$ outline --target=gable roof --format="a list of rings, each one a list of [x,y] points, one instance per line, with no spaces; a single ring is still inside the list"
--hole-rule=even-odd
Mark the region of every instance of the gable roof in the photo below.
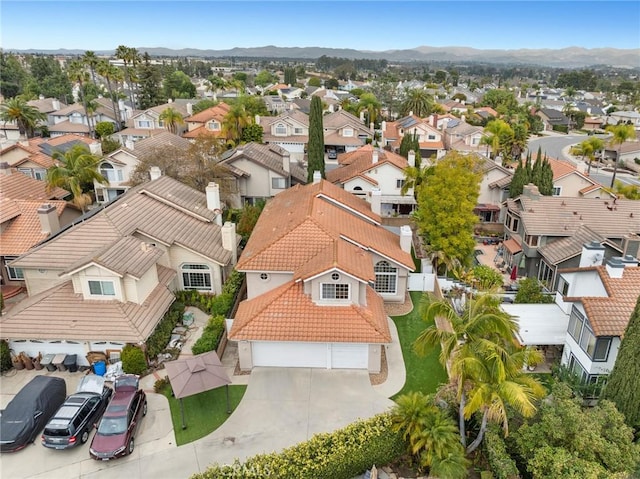
[[[414,266],[410,255],[400,249],[398,236],[380,226],[380,217],[372,212],[368,204],[364,201],[325,180],[316,183],[295,186],[278,194],[267,203],[237,264],[237,270],[278,271],[295,271],[339,237],[365,248],[375,251],[408,269],[413,270]]]
[[[221,228],[214,221],[216,213],[207,209],[206,195],[166,176],[133,188],[98,210],[94,210],[60,233],[14,261],[16,267],[29,268],[38,268],[44,265],[49,269],[64,271],[84,260],[91,258],[118,239],[138,233],[167,245],[179,245],[222,265],[226,265],[231,259],[232,252],[222,247]]]
[[[38,208],[43,205],[43,201],[12,200],[4,197],[0,202],[0,217],[2,222],[10,220],[12,221],[3,229],[0,242],[0,256],[17,256],[24,253],[50,235],[42,231],[42,225],[37,212]],[[49,204],[55,206],[58,216],[60,216],[68,204],[63,201],[48,201]]]
[[[218,119],[221,121],[224,117],[229,111],[231,107],[227,103],[222,102],[212,107],[208,108],[185,119],[186,122],[201,123],[205,123],[213,119]]]
[[[376,149],[371,145],[366,145],[354,151],[343,154],[340,158],[340,166],[326,173],[326,180],[335,183],[339,183],[343,184],[353,178],[364,175],[371,170],[386,164],[389,164],[401,170],[403,170],[408,167],[408,163],[406,159],[400,155],[381,149]],[[373,163],[374,150],[378,153],[378,161]]]
[[[305,280],[317,275],[333,269],[338,269],[365,282],[371,282],[375,280],[375,276],[372,264],[368,257],[366,252],[357,246],[342,239],[335,240],[298,269],[294,274],[294,280],[300,279]]]
[[[546,259],[553,264],[557,264],[564,261],[581,254],[583,245],[595,241],[601,243],[605,241],[604,237],[592,230],[587,225],[580,225],[572,235],[562,239],[550,242],[538,248],[538,252]]]
[[[0,175],[0,199],[7,198],[17,200],[52,200],[54,199],[61,200],[70,195],[68,191],[58,187],[54,187],[48,192],[47,185],[44,181],[34,179],[20,173],[14,173],[9,175]]]
[[[160,148],[173,147],[187,150],[191,144],[188,140],[165,130],[160,131],[152,134],[147,138],[141,139],[134,143],[133,150],[134,155],[138,158],[142,157],[154,152],[154,150]]]
[[[310,295],[304,294],[302,282],[291,281],[252,299],[240,303],[229,337],[234,340],[293,341],[386,343],[391,341],[383,300],[370,286],[366,286],[366,307],[357,304],[339,305],[332,305],[329,313],[326,308],[318,307],[312,300]]]
[[[262,144],[251,142],[236,148],[219,163],[230,166],[236,161],[242,158],[263,166],[268,169],[277,173],[282,176],[287,177],[289,173],[285,171],[283,161],[289,161],[290,155],[288,151],[278,145],[272,144]],[[307,177],[306,170],[294,162],[295,163],[289,163],[291,176],[298,182],[305,182]]]

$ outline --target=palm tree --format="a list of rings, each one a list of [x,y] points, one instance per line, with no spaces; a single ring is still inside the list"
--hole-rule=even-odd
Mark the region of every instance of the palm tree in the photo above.
[[[422,164],[422,160],[418,152],[415,156],[415,166],[407,166],[404,171],[405,180],[401,188],[401,195],[404,196],[412,187],[414,191],[414,196],[417,200],[419,190],[422,184],[426,182],[427,177],[433,173],[433,166],[428,164],[423,167]]]
[[[94,51],[86,51],[82,58],[82,62],[89,67],[91,75],[91,80],[97,87],[96,80],[96,68],[98,64],[99,60]]]
[[[95,99],[90,99],[85,101],[85,106],[88,117],[89,135],[94,138],[95,128],[95,114],[100,105]]]
[[[587,156],[589,160],[587,174],[590,174],[590,170],[592,165],[592,162],[595,158],[595,153],[603,149],[604,147],[604,142],[602,139],[592,136],[579,144],[577,150],[582,156],[582,161]]]
[[[411,113],[421,118],[425,117],[432,113],[434,102],[433,97],[426,91],[422,89],[407,89],[405,92],[406,97],[401,104],[401,115],[408,115]]]
[[[379,113],[380,113],[381,105],[373,93],[363,93],[360,97],[357,107],[359,112],[366,111],[367,113],[368,124],[375,123],[375,122]]]
[[[610,186],[612,189],[614,186],[617,172],[618,164],[620,160],[620,152],[622,144],[631,138],[635,138],[635,130],[633,125],[626,124],[614,125],[616,126],[611,125],[607,126],[606,130],[612,133],[612,137],[610,141],[610,145],[615,148],[616,144],[618,146],[616,153],[616,159],[614,165],[614,170]]]
[[[106,60],[101,60],[97,65],[96,69],[99,75],[103,77],[106,80],[110,98],[111,98],[112,106],[116,122],[116,131],[120,131],[121,127],[121,121],[118,103],[116,98],[114,88],[121,79],[122,77],[122,72],[116,67],[112,65]]]
[[[211,75],[208,79],[208,85],[207,87],[209,91],[213,91],[215,95],[217,91],[224,89],[227,84],[227,82],[222,77],[215,75]]]
[[[0,118],[5,122],[16,122],[21,137],[32,138],[34,135],[34,131],[40,121],[46,120],[46,115],[42,113],[34,107],[28,104],[26,100],[21,95],[8,100],[4,103],[0,105]]]
[[[165,128],[173,134],[177,134],[178,126],[185,124],[184,120],[181,114],[177,110],[172,107],[167,107],[159,116],[159,120],[164,122]]]
[[[47,170],[46,182],[49,189],[60,187],[70,192],[73,195],[72,202],[84,212],[86,207],[92,202],[92,197],[88,192],[92,190],[94,180],[101,184],[108,184],[108,180],[98,172],[98,165],[101,159],[95,155],[91,154],[88,148],[83,144],[77,144],[64,153],[56,151],[51,155],[56,164]]]
[[[133,83],[135,83],[133,79],[134,75],[129,67],[130,63],[133,67],[137,61],[138,53],[136,49],[128,47],[124,45],[121,45],[116,48],[115,54],[116,58],[121,59],[124,64],[124,75],[129,91],[129,98],[134,108],[136,104],[135,100]]]
[[[252,119],[250,115],[247,112],[243,104],[239,102],[237,102],[231,105],[229,112],[224,117],[222,126],[226,136],[227,140],[236,144],[239,142],[242,137],[242,130],[251,123]]]
[[[80,99],[83,105],[88,125],[90,136],[91,134],[91,123],[89,115],[88,108],[83,86],[89,80],[89,76],[86,71],[85,66],[80,60],[74,60],[68,65],[67,74],[72,82],[77,82],[79,86],[79,93]]]
[[[511,128],[508,123],[499,119],[489,121],[484,130],[485,133],[489,133],[491,147],[492,149],[492,156],[494,160],[500,150],[501,144],[501,136],[510,130]],[[482,144],[488,144],[488,140],[484,140]]]

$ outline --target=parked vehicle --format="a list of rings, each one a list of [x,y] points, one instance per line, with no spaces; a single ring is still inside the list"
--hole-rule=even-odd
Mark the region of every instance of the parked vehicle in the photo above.
[[[337,159],[337,151],[335,150],[328,150],[328,159]]]
[[[33,442],[44,426],[64,401],[66,397],[66,385],[65,380],[61,378],[38,375],[24,386],[1,413],[0,420],[0,452],[15,452]]]
[[[47,424],[41,437],[43,446],[55,449],[68,449],[87,442],[91,431],[102,416],[108,404],[113,392],[111,388],[105,385],[105,377],[92,374],[83,377],[78,386],[77,392],[69,396]]]
[[[99,423],[90,447],[90,456],[97,460],[109,460],[133,453],[135,435],[143,416],[147,413],[147,402],[145,392],[139,388],[139,377],[134,375],[121,375],[114,380],[114,394]]]

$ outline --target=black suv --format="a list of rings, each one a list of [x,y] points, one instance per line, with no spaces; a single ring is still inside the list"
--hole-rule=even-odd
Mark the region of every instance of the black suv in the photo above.
[[[68,449],[84,443],[88,440],[91,431],[94,426],[101,418],[112,395],[112,389],[104,385],[104,378],[96,375],[88,375],[82,379],[75,394],[70,395],[46,425],[42,437],[42,444],[46,447],[56,449]]]

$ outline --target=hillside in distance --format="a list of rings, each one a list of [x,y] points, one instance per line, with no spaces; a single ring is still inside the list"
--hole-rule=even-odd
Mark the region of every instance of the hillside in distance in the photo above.
[[[377,51],[366,51],[344,48],[304,47],[281,47],[270,45],[269,46],[221,50],[188,48],[184,49],[172,49],[160,47],[136,47],[140,53],[148,52],[152,56],[225,57],[288,58],[314,60],[324,55],[331,57],[354,59],[385,59],[391,62],[474,62],[478,63],[535,65],[551,67],[579,68],[597,65],[606,65],[618,68],[631,68],[640,69],[640,49],[625,49],[603,48],[590,49],[579,47],[571,47],[559,49],[550,49],[484,50],[467,47],[438,47],[422,46],[412,49]],[[17,51],[23,53],[69,54],[83,54],[85,50],[38,50],[32,49]],[[113,54],[113,50],[95,52],[104,55]]]

